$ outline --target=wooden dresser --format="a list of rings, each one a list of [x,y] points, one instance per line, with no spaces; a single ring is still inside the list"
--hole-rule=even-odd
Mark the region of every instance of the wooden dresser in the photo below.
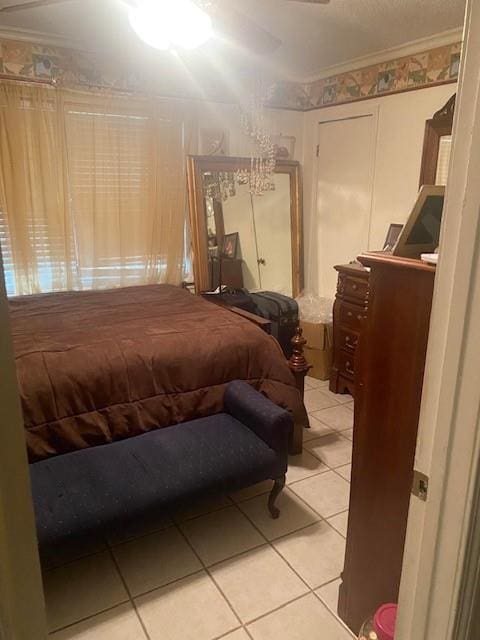
[[[356,389],[350,505],[345,561],[339,597],[339,614],[354,633],[358,633],[360,626],[382,603],[398,602],[398,597],[414,462],[434,280],[435,268],[419,261],[375,253],[359,256],[360,263],[371,268],[364,324],[356,356]]]
[[[365,305],[367,296],[369,272],[361,264],[354,263],[334,267],[339,272],[336,296],[333,313],[333,334],[334,350],[332,371],[330,379],[330,390],[335,393],[349,393],[354,397],[355,387],[354,377],[355,371],[356,349],[365,318]]]

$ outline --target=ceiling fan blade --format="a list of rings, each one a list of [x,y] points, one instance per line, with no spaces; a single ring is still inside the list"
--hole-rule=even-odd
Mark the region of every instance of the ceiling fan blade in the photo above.
[[[60,4],[72,1],[73,0],[32,0],[32,1],[19,4],[10,5],[0,8],[0,13],[6,13],[15,12],[23,10],[27,10],[55,4]]]
[[[273,52],[281,46],[282,41],[270,33],[258,24],[244,14],[238,12],[231,7],[219,2],[215,2],[207,9],[210,15],[214,24],[214,29],[217,25],[220,35],[230,38],[249,50],[260,55],[264,55]]]

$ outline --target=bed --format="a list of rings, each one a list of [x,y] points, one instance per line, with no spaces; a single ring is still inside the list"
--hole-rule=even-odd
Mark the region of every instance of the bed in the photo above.
[[[301,395],[277,342],[248,320],[177,287],[166,285],[149,285],[101,291],[67,292],[10,298],[11,322],[18,378],[30,462],[35,462],[49,457],[138,435],[152,430],[220,412],[225,385],[234,378],[247,381],[278,405],[292,411],[296,419],[305,417],[305,411]]]

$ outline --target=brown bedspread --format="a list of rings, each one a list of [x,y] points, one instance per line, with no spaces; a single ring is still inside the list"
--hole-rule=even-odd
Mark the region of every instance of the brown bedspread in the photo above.
[[[103,291],[70,292],[13,298],[10,302],[12,328],[17,369],[30,461],[132,436],[151,430],[221,411],[225,384],[234,379],[242,379],[251,383],[276,403],[302,415],[304,410],[301,398],[280,348],[275,340],[249,321],[176,287],[165,285],[151,285]]]

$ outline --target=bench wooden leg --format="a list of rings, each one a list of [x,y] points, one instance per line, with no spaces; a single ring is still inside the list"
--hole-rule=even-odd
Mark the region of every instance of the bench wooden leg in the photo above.
[[[268,507],[272,518],[277,519],[280,514],[280,510],[274,504],[277,498],[283,489],[285,485],[286,481],[286,475],[280,478],[275,480],[274,485],[268,499]]]

